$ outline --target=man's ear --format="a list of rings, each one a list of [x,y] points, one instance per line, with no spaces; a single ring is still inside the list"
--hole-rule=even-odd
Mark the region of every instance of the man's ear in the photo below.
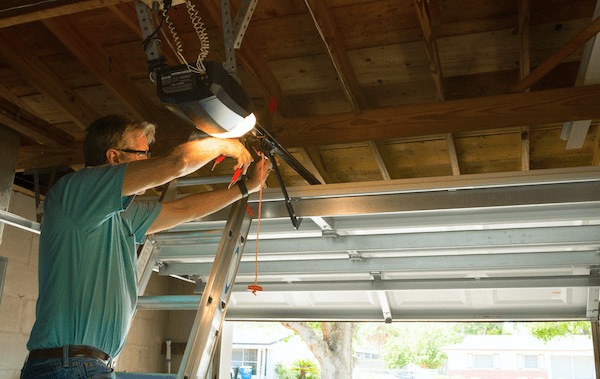
[[[119,153],[117,150],[110,148],[112,149],[107,150],[106,154],[107,162],[110,164],[118,164],[119,162]]]

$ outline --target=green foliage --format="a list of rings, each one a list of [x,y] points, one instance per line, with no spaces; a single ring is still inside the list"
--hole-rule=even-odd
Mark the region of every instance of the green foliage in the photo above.
[[[282,364],[281,362],[276,365],[275,370],[278,379],[298,379],[302,378],[309,379],[319,379],[320,375],[319,368],[315,361],[311,359],[298,359],[290,363],[286,364]]]
[[[575,322],[539,322],[525,323],[521,324],[529,331],[529,333],[546,343],[555,338],[576,335],[588,335],[589,338],[591,334],[591,323],[587,321],[579,321]]]
[[[411,323],[409,324],[400,324],[397,328],[397,335],[389,338],[386,344],[383,348],[383,357],[390,368],[401,368],[411,363],[416,364],[424,368],[431,369],[439,368],[447,359],[446,354],[439,350],[439,347],[460,342],[464,335],[454,330],[453,325],[437,323]]]
[[[318,366],[312,359],[297,359],[292,363],[291,370],[299,372],[299,378],[316,378],[319,377],[314,375],[319,373]]]
[[[275,370],[277,377],[277,379],[297,379],[297,374],[292,372],[288,369],[281,362],[276,365]]]

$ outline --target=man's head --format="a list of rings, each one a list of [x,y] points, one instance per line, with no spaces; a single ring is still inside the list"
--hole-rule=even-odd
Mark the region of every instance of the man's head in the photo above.
[[[115,115],[111,115],[99,119],[91,124],[86,130],[86,135],[84,143],[84,148],[85,162],[86,166],[94,166],[106,164],[117,164],[142,159],[146,159],[149,155],[149,150],[148,145],[154,141],[155,129],[155,125],[148,123],[139,123],[132,119],[125,116]]]

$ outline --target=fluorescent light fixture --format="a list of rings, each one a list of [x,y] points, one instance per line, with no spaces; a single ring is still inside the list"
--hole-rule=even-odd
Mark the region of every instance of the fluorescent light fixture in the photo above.
[[[256,118],[252,112],[252,103],[238,82],[226,72],[222,65],[216,62],[205,62],[206,72],[202,74],[189,69],[186,65],[165,68],[159,71],[157,78],[157,89],[159,97],[163,102],[177,106],[167,107],[181,118],[192,124],[200,130],[212,136],[220,138],[236,138],[240,137],[252,129],[256,123]]]

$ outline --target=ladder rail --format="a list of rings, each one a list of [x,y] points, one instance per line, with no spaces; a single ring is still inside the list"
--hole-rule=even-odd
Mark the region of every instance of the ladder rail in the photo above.
[[[232,208],[204,290],[188,342],[183,357],[177,377],[179,379],[206,378],[217,345],[232,289],[246,241],[252,218],[247,211],[247,198],[243,198],[234,204]]]

